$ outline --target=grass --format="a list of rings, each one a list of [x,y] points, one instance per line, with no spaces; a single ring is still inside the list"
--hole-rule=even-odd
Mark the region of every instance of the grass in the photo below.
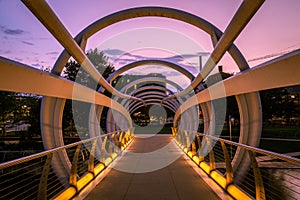
[[[296,152],[300,151],[300,142],[298,141],[285,141],[279,140],[281,141],[267,140],[261,140],[259,148],[275,152],[280,153]]]

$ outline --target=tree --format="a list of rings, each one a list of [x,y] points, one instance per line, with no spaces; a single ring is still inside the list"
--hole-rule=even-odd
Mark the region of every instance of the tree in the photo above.
[[[90,104],[82,102],[67,100],[65,105],[63,117],[63,130],[68,129],[72,132],[75,132],[73,111],[75,115],[76,113],[76,118],[81,118],[76,120],[81,127],[87,127],[87,121],[89,108]],[[84,85],[95,90],[99,90],[100,86],[76,61],[70,60],[65,66],[64,77],[70,80],[75,81],[80,84]],[[103,52],[96,48],[87,52],[87,56],[92,63],[102,76],[106,79],[109,75],[115,71],[114,66],[109,63],[107,58]],[[80,110],[76,109],[76,106],[74,106],[72,111],[72,104],[80,105]]]
[[[9,121],[13,114],[13,111],[16,109],[17,105],[16,97],[15,93],[11,92],[4,91],[0,91],[0,121],[1,133],[5,134],[6,132],[7,119]]]
[[[262,102],[263,116],[264,121],[266,121],[273,118],[274,117],[280,117],[285,119],[289,121],[289,119],[297,113],[297,108],[292,98],[290,98],[289,93],[285,88],[275,88],[277,89],[273,89],[262,91],[260,91],[261,101]]]
[[[71,80],[91,88],[94,89],[98,90],[100,86],[97,83],[81,66],[81,65],[76,62],[71,60],[65,66],[64,74],[67,79]],[[100,51],[96,48],[93,50],[91,50],[87,52],[87,56],[92,63],[102,76],[106,79],[109,75],[115,71],[114,66],[109,63],[108,61],[108,57],[101,51]]]

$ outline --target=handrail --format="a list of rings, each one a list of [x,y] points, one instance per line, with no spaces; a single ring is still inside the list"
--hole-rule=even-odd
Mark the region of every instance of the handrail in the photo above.
[[[274,195],[274,188],[272,184],[274,180],[270,179],[269,174],[266,175],[267,169],[263,168],[264,165],[260,166],[260,163],[265,160],[269,162],[270,159],[262,159],[267,156],[274,160],[280,160],[282,165],[288,167],[292,166],[300,169],[300,159],[282,154],[235,142],[220,138],[214,136],[196,132],[197,131],[183,130],[172,127],[172,134],[179,147],[204,171],[227,192],[236,199],[251,199],[255,198],[259,200],[265,200],[267,197],[273,199],[268,196]],[[243,180],[236,181],[234,174],[239,172],[233,172],[232,162],[234,159],[230,157],[225,144],[233,146],[238,153],[238,149],[243,150],[248,152],[249,165],[245,165],[244,171],[242,176],[244,176]],[[298,195],[298,192],[294,189],[288,188],[291,193]],[[214,147],[211,146],[211,140],[216,141]],[[248,169],[252,169],[253,175],[249,174]],[[294,178],[293,174],[284,174]],[[268,185],[269,180],[273,181]],[[205,151],[207,155],[203,155]],[[299,180],[296,176],[296,180],[299,181]],[[207,160],[209,163],[205,164]],[[192,135],[195,138],[191,138]],[[188,144],[187,141],[191,141]],[[215,157],[215,155],[220,157]],[[282,189],[287,190],[287,188]]]
[[[104,170],[117,157],[120,152],[126,148],[133,138],[133,133],[134,129],[131,128],[126,130],[121,130],[101,135],[49,150],[0,164],[0,196],[6,199],[32,199],[37,197],[39,199],[70,199],[74,197]],[[55,168],[51,167],[52,160],[57,159],[57,153],[67,150],[70,161],[70,170],[65,173],[65,177],[57,176]],[[99,138],[104,138],[100,142]]]
[[[94,140],[98,138],[101,138],[115,133],[118,131],[114,131],[116,132],[113,132],[105,134],[99,136],[84,140],[80,141],[70,144],[63,146],[57,147],[50,150],[48,150],[35,154],[27,156],[17,159],[6,162],[0,164],[0,170],[5,168],[10,167],[14,165],[19,164],[35,159],[40,158],[47,155],[51,153],[54,153],[64,149],[66,149],[86,143]]]
[[[222,141],[228,144],[236,146],[246,148],[244,149],[250,150],[257,153],[263,154],[279,159],[283,160],[296,165],[299,166],[300,166],[300,159],[290,156],[287,155],[274,152],[273,152],[255,147],[244,144],[231,141],[213,136],[200,133],[198,133],[199,135],[211,138],[218,141]]]

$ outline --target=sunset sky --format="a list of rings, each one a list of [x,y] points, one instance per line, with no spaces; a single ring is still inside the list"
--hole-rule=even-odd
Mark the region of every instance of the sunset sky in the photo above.
[[[210,39],[206,33],[192,26],[182,22],[158,17],[145,17],[121,22],[102,30],[93,36],[88,42],[87,49],[96,48],[104,51],[116,68],[133,61],[148,58],[163,58],[179,64],[183,66],[196,75],[199,70],[199,54],[205,54],[204,61],[208,53],[212,51],[212,47]],[[47,1],[73,36],[77,35],[80,31],[93,22],[107,15],[124,9],[143,6],[158,6],[174,8],[192,13],[210,22],[220,29],[224,31],[241,2],[237,0],[197,0],[180,1],[176,0],[114,0],[91,0],[87,1],[81,0],[50,0]],[[0,55],[37,68],[44,67],[52,67],[63,48],[23,4],[20,0],[0,0]],[[247,60],[263,57],[267,55],[278,55],[300,47],[300,0],[270,0],[265,2],[235,42]],[[140,74],[154,71],[163,73],[180,82],[177,73],[165,68],[159,68],[155,70],[145,67],[138,70],[133,70],[132,73]],[[238,72],[237,68],[229,56],[225,56],[218,65],[223,65],[225,72]],[[265,59],[249,62],[250,67],[266,61]]]

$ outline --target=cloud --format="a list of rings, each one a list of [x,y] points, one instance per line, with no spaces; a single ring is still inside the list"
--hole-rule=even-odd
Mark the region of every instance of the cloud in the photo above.
[[[0,53],[3,54],[8,54],[13,53],[9,50],[5,50],[7,51],[0,50]]]
[[[58,55],[60,53],[56,51],[52,52],[49,52],[45,54],[47,55]]]
[[[190,58],[197,57],[200,55],[196,54],[180,54],[182,55],[177,55],[170,57],[165,58],[168,59],[183,60],[185,58]]]
[[[32,46],[35,44],[30,42],[24,41],[22,41],[22,43]]]
[[[127,59],[123,58],[125,59],[120,59],[116,60],[116,62],[121,63],[121,62],[124,63],[128,63],[126,64],[137,61],[136,59],[129,59],[125,58]]]
[[[25,31],[21,29],[12,29],[4,28],[3,33],[10,35],[20,35],[24,33],[25,33]]]
[[[182,76],[181,73],[173,71],[164,71],[160,73],[164,74],[166,76],[172,76],[173,77],[178,76]]]
[[[16,57],[14,59],[21,62],[23,61],[23,59]]]
[[[103,51],[105,54],[112,55],[121,55],[125,53],[125,52],[119,49],[107,49]]]
[[[123,66],[136,61],[143,60],[151,59],[164,60],[181,66],[192,73],[197,73],[198,71],[198,63],[191,63],[187,62],[186,58],[192,58],[199,57],[199,55],[205,56],[210,54],[207,52],[196,52],[192,54],[184,54],[161,58],[151,58],[139,55],[131,54],[133,53],[122,51],[124,50],[116,49],[108,49],[103,51],[106,53],[111,56],[112,60],[117,63],[121,66]],[[152,66],[152,70],[154,68],[162,68],[159,66]],[[174,74],[170,73],[169,76],[176,76],[179,74]],[[119,55],[120,57],[114,60],[114,58],[118,57]]]
[[[37,63],[31,64],[33,67],[40,67],[41,65]]]

